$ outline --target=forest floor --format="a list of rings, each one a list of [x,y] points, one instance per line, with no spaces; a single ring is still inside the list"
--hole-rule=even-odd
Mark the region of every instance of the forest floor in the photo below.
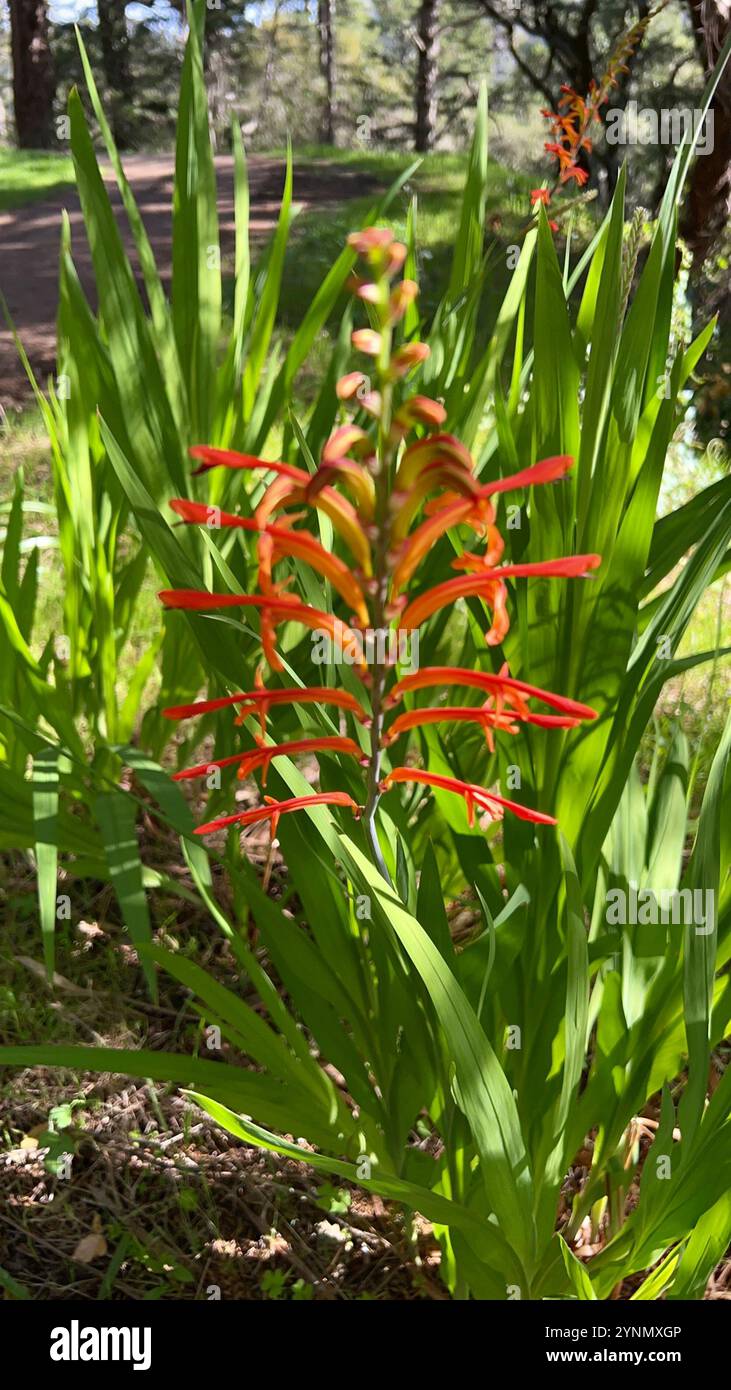
[[[429,1223],[347,1183],[325,1181],[308,1166],[244,1145],[221,1130],[176,1087],[122,1076],[31,1068],[3,1076],[0,1092],[0,1297],[40,1300],[157,1299],[328,1301],[447,1299],[439,1274],[440,1250]],[[0,1037],[11,1045],[39,1036],[56,1046],[71,1042],[206,1055],[206,1035],[189,991],[161,973],[159,998],[153,1002],[146,990],[137,955],[123,927],[113,893],[103,884],[76,884],[84,899],[79,920],[59,924],[53,986],[47,985],[39,959],[35,877],[31,866],[14,855],[0,855]],[[208,911],[157,890],[149,895],[155,940],[202,962],[216,979],[257,1007],[258,1000]],[[173,863],[175,840],[164,835],[145,849]],[[280,894],[287,875],[277,853],[270,891]],[[225,875],[219,875],[215,889],[231,911]],[[459,926],[468,914],[460,908]]]

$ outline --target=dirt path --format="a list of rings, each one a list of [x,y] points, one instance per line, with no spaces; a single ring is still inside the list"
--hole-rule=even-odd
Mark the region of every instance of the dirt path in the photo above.
[[[53,198],[0,214],[0,286],[33,366],[43,381],[54,368],[59,242],[62,210],[67,209],[71,221],[73,256],[85,289],[93,300],[93,271],[77,194],[70,190]],[[173,156],[139,156],[127,157],[125,167],[165,283],[169,282],[171,263],[171,208],[173,177]],[[305,207],[335,205],[350,198],[366,194],[377,185],[360,174],[325,165],[310,164],[294,174],[294,199]],[[252,237],[263,238],[272,230],[278,216],[284,173],[282,161],[252,156],[249,167]],[[6,410],[27,400],[29,389],[11,337],[3,321],[0,327],[0,403]],[[234,234],[233,189],[233,160],[224,155],[216,159],[219,188],[218,204],[223,258],[232,251]],[[111,170],[103,169],[128,250],[133,249]]]

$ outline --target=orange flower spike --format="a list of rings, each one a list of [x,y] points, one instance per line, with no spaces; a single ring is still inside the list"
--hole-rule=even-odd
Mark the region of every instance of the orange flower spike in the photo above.
[[[392,683],[391,664],[362,644],[362,635],[331,614],[305,604],[272,578],[273,567],[284,558],[302,559],[326,578],[354,610],[354,625],[389,631],[398,610],[403,609],[397,629],[411,629],[459,597],[479,596],[493,609],[488,645],[499,643],[508,631],[508,579],[533,576],[568,577],[586,573],[600,562],[596,556],[569,557],[538,563],[501,565],[504,543],[495,523],[494,495],[560,479],[572,464],[570,457],[548,458],[507,478],[483,485],[475,476],[472,457],[460,440],[442,430],[447,421],[443,404],[421,394],[404,399],[398,383],[429,356],[428,345],[413,341],[393,350],[393,327],[417,294],[415,282],[390,283],[406,261],[407,250],[386,228],[367,228],[350,236],[350,245],[366,262],[365,271],[350,282],[355,293],[369,304],[371,326],[353,331],[352,346],[373,358],[373,387],[362,371],[348,373],[337,382],[336,397],[377,420],[377,438],[352,421],[336,427],[326,443],[315,476],[287,463],[203,447],[193,451],[205,470],[219,465],[271,475],[252,519],[179,499],[174,505],[181,521],[257,531],[261,593],[241,595],[170,589],[161,595],[165,606],[203,612],[232,607],[254,608],[260,615],[260,643],[273,670],[282,666],[276,650],[277,629],[285,621],[325,632],[357,660],[370,690],[372,716],[348,693],[323,687],[267,691],[257,673],[256,690],[166,710],[168,717],[181,718],[234,705],[237,725],[257,715],[261,729],[257,748],[218,760],[215,766],[237,766],[241,777],[261,769],[262,781],[276,756],[329,752],[356,759],[369,768],[364,815],[374,861],[388,878],[374,822],[380,794],[400,782],[423,783],[462,795],[471,821],[479,810],[499,819],[505,810],[537,823],[554,824],[553,818],[513,803],[478,785],[412,768],[396,768],[382,781],[381,752],[403,733],[438,722],[474,723],[482,728],[491,749],[495,732],[516,734],[524,722],[548,729],[572,728],[595,712],[573,701],[501,675],[438,666]],[[266,743],[266,721],[273,704],[327,702],[351,713],[372,731],[367,755],[345,734]],[[446,531],[464,523],[486,542],[483,554],[462,556],[457,567],[469,571],[410,600],[402,593],[425,555]],[[276,801],[208,823],[198,833],[270,821],[273,836],[282,813],[323,804],[361,810],[346,792],[334,792]],[[439,684],[473,687],[484,695],[478,707],[449,704],[403,711],[384,728],[384,713],[408,691]],[[292,528],[307,504],[324,511],[351,552],[354,566],[331,554],[308,532]],[[559,149],[574,138],[574,107],[568,114],[552,117]],[[413,428],[425,432],[401,453],[402,442]],[[180,780],[203,774],[209,763],[179,773]],[[550,713],[534,713],[528,701],[543,700]],[[541,189],[532,201],[547,204],[551,194]],[[412,533],[411,525],[421,508],[425,517]],[[568,155],[560,164],[567,170],[576,162]],[[287,509],[277,526],[271,518]]]
[[[272,819],[273,834],[276,834],[276,824],[281,814],[321,805],[332,805],[349,808],[354,812],[357,818],[361,809],[347,793],[336,791],[327,793],[321,793],[279,801],[275,801],[251,810],[219,818],[196,828],[194,833],[199,836],[210,834],[235,824],[246,827]]]

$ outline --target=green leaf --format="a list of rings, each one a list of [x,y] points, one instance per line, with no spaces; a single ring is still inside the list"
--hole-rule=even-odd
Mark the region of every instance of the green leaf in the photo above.
[[[33,759],[32,785],[33,789],[33,812],[38,889],[39,910],[43,944],[44,959],[49,980],[52,978],[54,969],[58,848],[59,765],[61,750],[57,747],[47,747],[40,750]]]
[[[455,1096],[470,1124],[481,1157],[481,1173],[489,1201],[503,1229],[523,1261],[530,1265],[533,1250],[532,1183],[515,1100],[504,1072],[463,991],[439,951],[419,923],[405,909],[393,891],[350,839],[340,836],[343,854],[355,877],[365,885],[383,922],[392,929],[425,983],[445,1036],[448,1051],[455,1065]]]
[[[125,924],[135,945],[148,945],[151,940],[151,926],[147,901],[143,883],[142,865],[136,831],[136,805],[123,791],[112,791],[97,796],[94,803],[95,816],[103,839],[109,871]],[[157,1000],[157,981],[151,965],[143,955],[142,966],[152,998]]]

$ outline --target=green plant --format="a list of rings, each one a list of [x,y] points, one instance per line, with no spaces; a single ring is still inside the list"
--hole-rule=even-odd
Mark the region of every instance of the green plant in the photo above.
[[[731,1071],[709,1095],[711,1050],[729,1029],[731,952],[728,805],[730,724],[714,757],[685,868],[684,749],[655,767],[647,794],[639,789],[634,761],[665,681],[719,652],[680,658],[676,651],[705,587],[728,567],[731,497],[727,479],[657,522],[656,507],[669,442],[684,409],[682,393],[714,331],[712,324],[691,344],[672,339],[677,209],[692,146],[680,150],[634,295],[626,312],[624,177],[590,249],[562,272],[543,208],[537,209],[489,344],[480,341],[478,312],[488,264],[482,252],[486,176],[485,105],[480,107],[450,285],[423,333],[414,302],[402,317],[405,346],[425,339],[420,384],[474,457],[478,487],[504,490],[536,459],[571,456],[576,468],[555,488],[536,488],[519,500],[502,533],[511,546],[508,584],[512,624],[499,630],[503,653],[484,647],[484,595],[465,592],[460,606],[423,614],[420,665],[472,670],[497,690],[527,678],[595,710],[598,718],[563,729],[523,720],[518,764],[506,738],[492,749],[461,722],[404,728],[404,768],[423,758],[427,776],[373,808],[380,818],[377,846],[360,825],[336,819],[351,786],[347,762],[333,763],[319,751],[323,797],[312,800],[311,784],[287,755],[271,753],[271,792],[303,805],[277,824],[290,892],[285,910],[265,889],[230,829],[225,854],[239,920],[230,923],[211,891],[210,866],[183,843],[197,893],[225,934],[263,1013],[183,955],[140,942],[151,972],[157,964],[192,992],[201,1016],[253,1067],[150,1051],[45,1046],[0,1049],[4,1065],[56,1064],[121,1071],[191,1088],[212,1118],[242,1140],[305,1162],[339,1183],[352,1182],[419,1212],[434,1223],[443,1248],[442,1274],[456,1297],[609,1299],[626,1279],[646,1275],[632,1297],[699,1297],[730,1232]],[[208,620],[194,609],[169,615],[170,632],[190,632],[213,699],[241,705],[239,650],[252,662],[257,634],[236,616],[237,606],[300,617],[304,602],[328,615],[331,634],[339,600],[314,603],[311,577],[292,546],[297,533],[308,555],[331,552],[324,578],[358,581],[326,529],[289,534],[287,557],[301,597],[240,605],[251,596],[251,535],[269,535],[258,485],[244,491],[241,518],[256,525],[215,526],[222,511],[232,512],[231,471],[205,502],[184,496],[178,514],[203,521],[195,506],[211,506],[214,526],[202,527],[196,553],[186,530],[180,542],[140,474],[131,443],[103,418],[99,440],[154,563],[171,590],[197,589],[198,604],[235,610]],[[621,933],[607,919],[608,893],[636,874],[638,884],[713,892],[713,911],[704,921],[644,938],[640,927]],[[341,378],[352,325],[347,310],[331,370],[305,428],[290,414],[275,468],[289,487],[308,490],[338,410],[335,383]],[[278,748],[303,731],[291,690],[307,686],[307,650],[288,625],[276,647],[285,671],[243,705],[248,720],[268,703],[269,728]],[[507,818],[484,833],[447,791],[445,781],[456,777],[480,808],[520,774],[521,803],[542,808],[560,827]],[[550,555],[602,555],[602,565],[585,584],[520,572]],[[455,949],[444,902],[467,887],[480,907],[481,924],[462,950]],[[426,593],[447,582],[458,536],[445,533],[425,556],[422,574]],[[306,708],[319,737],[343,739],[322,698]],[[260,749],[240,749],[219,717],[216,758],[259,757]],[[417,247],[412,209],[405,277],[412,281]],[[159,774],[153,784],[164,806],[181,793]],[[593,1255],[577,1243],[587,1221],[600,1237]],[[220,823],[225,789],[212,784],[210,814]],[[354,670],[343,668],[345,695],[360,699]],[[258,930],[257,947],[245,936],[250,917]],[[265,649],[274,656],[272,631],[263,623]]]

